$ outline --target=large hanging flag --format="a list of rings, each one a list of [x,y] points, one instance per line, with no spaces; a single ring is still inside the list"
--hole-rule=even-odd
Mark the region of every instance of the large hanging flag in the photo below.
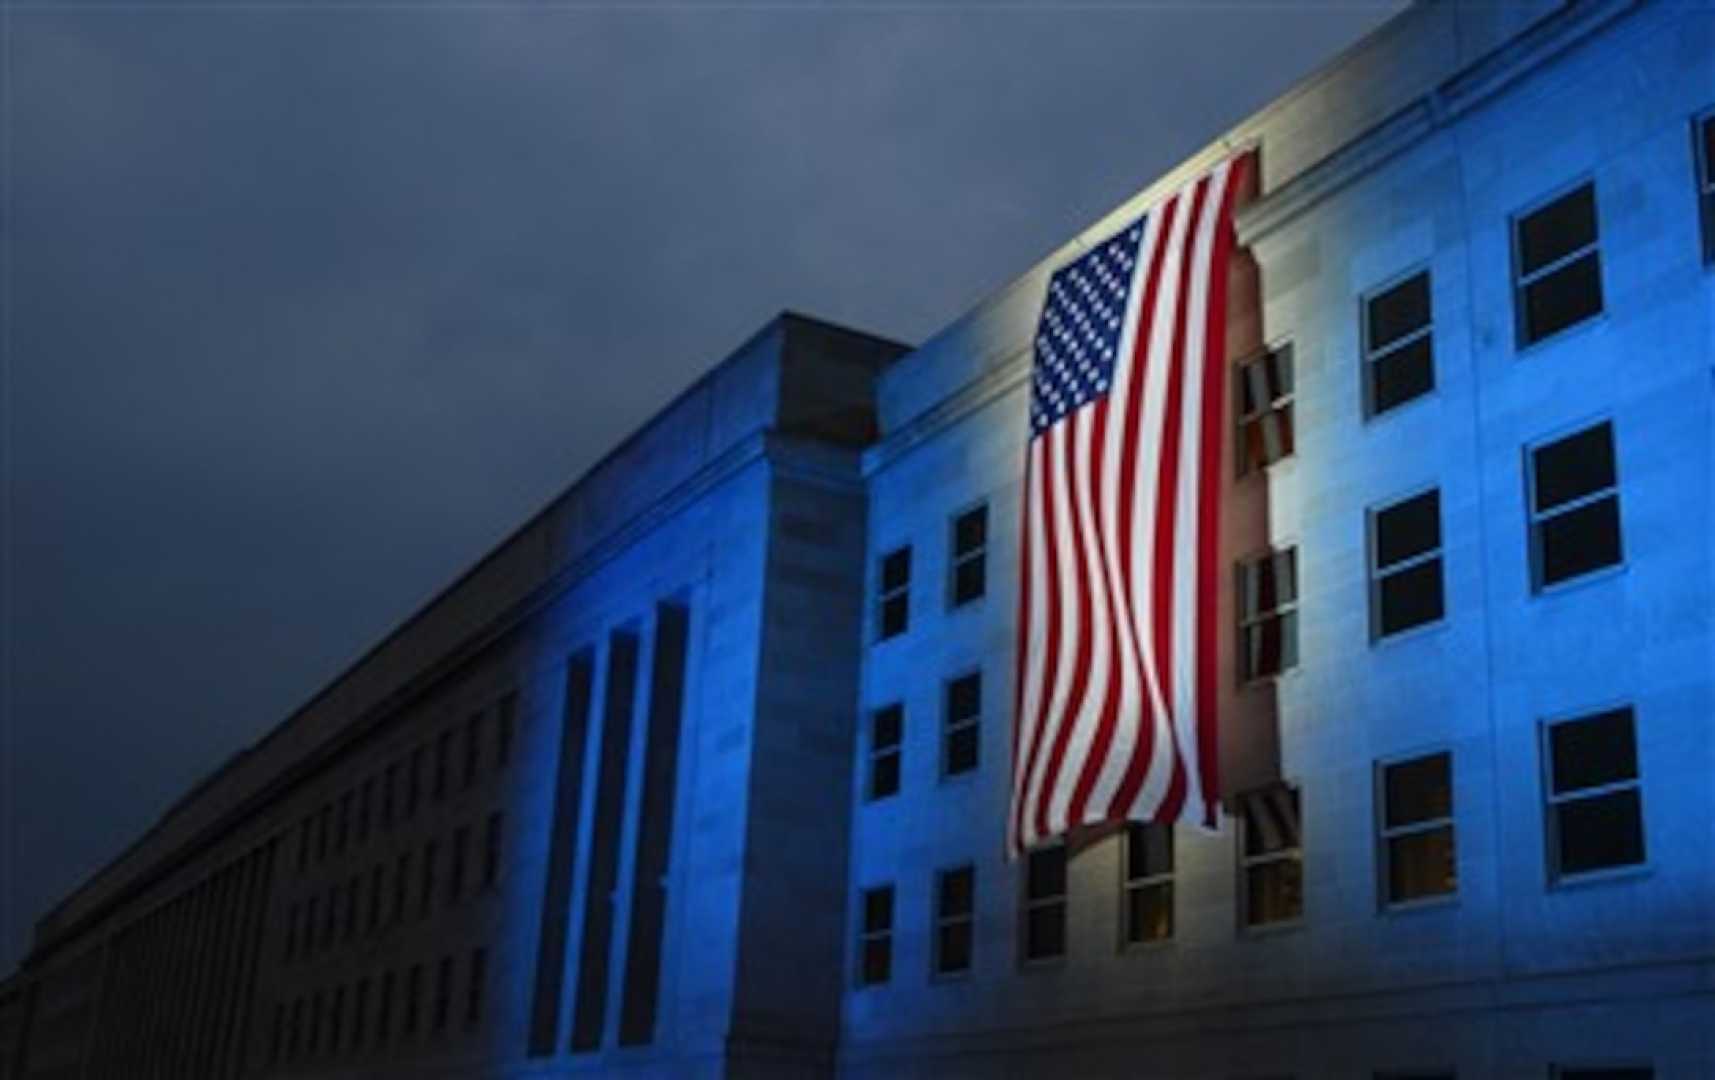
[[[1051,276],[1034,348],[1025,484],[1010,849],[1026,851],[1076,826],[1121,820],[1216,823],[1219,796],[1215,708],[1219,516],[1226,409],[1226,284],[1233,241],[1232,208],[1252,156],[1226,160]]]

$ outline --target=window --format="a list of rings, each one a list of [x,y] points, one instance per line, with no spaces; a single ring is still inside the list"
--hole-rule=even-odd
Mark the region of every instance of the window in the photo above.
[[[1371,524],[1372,594],[1372,636],[1380,638],[1441,619],[1444,609],[1438,490],[1431,490],[1372,512]]]
[[[937,872],[936,878],[935,901],[935,925],[933,943],[933,973],[941,976],[969,972],[972,962],[974,917],[974,868],[969,866]]]
[[[337,987],[332,991],[328,1018],[328,1040],[327,1051],[330,1055],[337,1054],[341,1047],[341,1033],[344,1008],[345,989],[343,985]]]
[[[1123,894],[1124,940],[1125,944],[1137,944],[1170,939],[1174,929],[1174,833],[1171,825],[1163,823],[1140,824],[1128,823],[1125,835]]]
[[[1694,124],[1699,196],[1703,233],[1703,255],[1705,263],[1715,265],[1715,112],[1709,112],[1697,119]]]
[[[354,992],[354,1005],[350,1047],[353,1051],[362,1050],[366,1035],[366,1028],[370,982],[369,978],[363,978],[357,981]]]
[[[305,817],[300,824],[298,853],[297,858],[297,870],[302,875],[307,870],[310,842],[311,822],[309,817]]]
[[[1622,553],[1616,459],[1611,423],[1604,422],[1530,451],[1529,473],[1531,526],[1530,535],[1534,587],[1538,590],[1620,562]]]
[[[422,964],[413,964],[409,969],[405,992],[404,1014],[401,1026],[402,1034],[407,1036],[415,1034],[418,1024],[422,986]]]
[[[366,933],[373,934],[377,932],[380,925],[385,869],[384,864],[378,863],[371,870],[369,905]]]
[[[424,747],[419,746],[413,750],[407,771],[404,816],[407,821],[414,815],[419,801],[421,785],[421,778],[426,762],[426,752]]]
[[[328,854],[330,834],[332,830],[333,818],[333,809],[332,804],[325,804],[321,809],[318,824],[317,847],[317,854],[316,858],[318,864],[325,862]]]
[[[973,771],[978,766],[981,701],[981,672],[972,672],[946,683],[942,772],[945,777]]]
[[[468,718],[465,735],[462,787],[466,791],[474,786],[479,768],[480,746],[481,732],[485,715],[479,711]]]
[[[290,962],[294,957],[297,950],[299,906],[294,903],[288,906],[282,960]]]
[[[1291,346],[1286,345],[1241,363],[1238,368],[1239,417],[1238,462],[1241,475],[1267,466],[1293,453],[1293,358]]]
[[[982,597],[986,590],[987,504],[966,511],[953,519],[951,529],[949,580],[950,605],[955,608]]]
[[[375,777],[369,777],[362,783],[358,809],[357,828],[357,843],[362,844],[367,842],[370,830],[375,789]]]
[[[384,780],[384,788],[381,809],[381,824],[384,829],[391,829],[394,820],[400,765],[397,761],[387,765]]]
[[[395,982],[395,973],[390,970],[383,974],[381,981],[376,1023],[376,1042],[378,1046],[384,1046],[390,1038],[392,1013],[392,1004]]]
[[[900,789],[902,751],[903,706],[895,703],[876,710],[872,714],[868,780],[866,788],[866,798],[872,801],[895,795]]]
[[[1641,864],[1645,857],[1640,785],[1633,712],[1629,707],[1550,724],[1546,729],[1549,859],[1552,878],[1560,880],[1587,873]]]
[[[1381,811],[1380,860],[1384,905],[1397,905],[1452,894],[1457,888],[1450,753],[1441,752],[1407,760],[1383,764],[1380,769]]]
[[[904,546],[889,553],[882,558],[880,572],[880,585],[878,599],[878,639],[884,640],[903,633],[907,630],[909,621],[909,586],[911,566],[911,547]]]
[[[345,851],[348,845],[351,829],[354,798],[353,793],[348,791],[341,798],[339,806],[338,828],[335,848],[336,854]]]
[[[1527,346],[1596,315],[1603,309],[1594,184],[1587,182],[1544,205],[1514,218],[1515,296],[1519,346]]]
[[[447,899],[449,904],[458,902],[462,897],[464,882],[469,830],[468,826],[461,826],[455,829],[452,841],[451,864],[448,878]]]
[[[304,1017],[304,999],[300,997],[293,1001],[290,1017],[286,1055],[287,1061],[296,1061],[299,1056]]]
[[[418,918],[425,918],[430,914],[436,874],[437,844],[431,840],[425,845],[422,871]]]
[[[515,734],[517,697],[516,693],[508,693],[500,701],[497,714],[495,764],[496,769],[502,768],[508,763]]]
[[[318,1054],[320,1047],[320,1029],[325,1007],[323,992],[317,991],[312,996],[309,1020],[308,1036],[306,1042],[306,1056],[312,1058]]]
[[[317,898],[311,897],[305,903],[305,920],[302,955],[307,958],[315,953],[318,902]]]
[[[1296,606],[1298,596],[1295,547],[1266,554],[1239,566],[1239,595],[1240,675],[1243,682],[1275,675],[1295,667],[1298,659]]]
[[[1067,889],[1067,851],[1063,843],[1029,852],[1026,857],[1023,923],[1023,957],[1026,962],[1048,960],[1064,956],[1066,949]]]
[[[361,882],[361,875],[354,875],[350,880],[347,887],[342,935],[343,940],[350,942],[355,934]]]
[[[500,812],[490,813],[486,823],[483,874],[483,887],[493,887],[498,879],[502,838],[503,816]]]
[[[1434,375],[1430,275],[1425,269],[1364,299],[1363,338],[1366,412],[1373,418],[1434,389]]]
[[[440,960],[437,975],[432,1027],[433,1032],[440,1033],[445,1031],[449,1016],[451,986],[453,975],[453,960],[451,956],[445,956]]]
[[[465,1016],[465,1024],[467,1028],[474,1028],[480,1023],[484,1004],[486,973],[486,950],[480,947],[471,950]]]
[[[1283,785],[1277,785],[1241,796],[1241,925],[1252,928],[1296,922],[1303,912],[1302,861],[1298,789]]]
[[[404,853],[399,856],[395,876],[392,921],[395,925],[402,922],[404,917],[411,863],[411,854]]]
[[[864,890],[860,896],[862,927],[859,944],[858,982],[860,986],[878,985],[889,981],[891,972],[891,947],[894,891],[891,885]]]
[[[453,734],[451,730],[440,732],[436,745],[435,771],[431,797],[435,800],[441,800],[447,793],[449,766],[452,748]]]

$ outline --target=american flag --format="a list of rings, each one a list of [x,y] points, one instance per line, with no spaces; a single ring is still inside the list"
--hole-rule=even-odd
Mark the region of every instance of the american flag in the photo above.
[[[1014,853],[1041,845],[1075,826],[1112,821],[1195,821],[1214,827],[1219,799],[1215,716],[1219,513],[1226,410],[1225,304],[1234,199],[1250,160],[1248,155],[1226,160],[1051,276],[1034,347],[1025,483],[1010,845]]]

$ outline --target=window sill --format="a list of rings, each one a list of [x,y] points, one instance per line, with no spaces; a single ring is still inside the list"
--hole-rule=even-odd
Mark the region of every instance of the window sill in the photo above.
[[[1172,947],[1175,943],[1175,938],[1170,935],[1165,937],[1152,940],[1135,942],[1129,941],[1121,941],[1118,951],[1121,955],[1126,956],[1146,955],[1156,953]]]
[[[1588,571],[1577,576],[1534,588],[1532,594],[1532,599],[1545,599],[1563,595],[1603,583],[1627,573],[1630,564],[1623,559],[1618,563]]]
[[[958,984],[970,981],[972,977],[971,969],[967,968],[962,970],[949,972],[941,972],[932,970],[929,977],[930,985]]]
[[[1362,425],[1367,428],[1389,422],[1405,414],[1419,410],[1424,406],[1441,400],[1442,396],[1439,383],[1419,395],[1392,406],[1381,412],[1373,412],[1366,410],[1363,415]]]
[[[1449,893],[1418,898],[1412,900],[1386,903],[1378,913],[1384,917],[1407,917],[1422,913],[1439,911],[1459,907],[1459,897],[1457,891]]]
[[[1598,327],[1605,326],[1608,320],[1608,312],[1605,306],[1601,311],[1527,344],[1515,342],[1514,359],[1522,359],[1583,334],[1594,332]]]
[[[1265,940],[1298,932],[1304,929],[1307,924],[1302,914],[1295,919],[1252,925],[1242,925],[1239,929],[1240,940]]]
[[[1372,637],[1370,644],[1372,648],[1384,648],[1398,645],[1445,630],[1450,624],[1450,618],[1444,613],[1438,619],[1391,633],[1385,636]]]
[[[1610,884],[1625,883],[1653,876],[1653,867],[1646,861],[1641,863],[1582,872],[1574,875],[1562,875],[1551,879],[1548,884],[1549,892],[1557,892]]]
[[[1018,966],[1020,972],[1025,974],[1050,972],[1064,969],[1067,963],[1066,954],[1062,953],[1054,956],[1021,959]]]

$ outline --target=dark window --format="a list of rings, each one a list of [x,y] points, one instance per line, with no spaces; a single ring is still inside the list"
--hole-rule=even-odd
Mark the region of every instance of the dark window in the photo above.
[[[936,878],[933,970],[938,976],[968,972],[972,966],[975,874],[973,866],[965,866],[938,872]]]
[[[1066,950],[1067,896],[1067,851],[1062,843],[1027,853],[1025,864],[1023,927],[1023,956],[1026,962],[1045,960],[1063,956]]]
[[[425,918],[430,914],[436,875],[437,849],[436,841],[430,840],[425,845],[422,869],[418,917]]]
[[[1457,890],[1457,874],[1450,753],[1444,752],[1382,765],[1379,778],[1382,797],[1380,852],[1383,903],[1388,906],[1451,894]]]
[[[952,680],[946,684],[944,718],[944,739],[942,759],[942,775],[954,775],[974,770],[978,765],[979,751],[980,718],[982,703],[981,672],[973,672]]]
[[[875,710],[872,714],[868,780],[865,797],[872,801],[895,795],[900,789],[902,752],[903,705],[894,703]]]
[[[909,623],[909,589],[911,566],[911,547],[905,546],[886,554],[881,561],[878,597],[878,639],[884,640],[905,632]]]
[[[1586,183],[1543,206],[1518,217],[1514,221],[1515,283],[1519,346],[1527,346],[1602,312],[1603,306],[1594,184]]]
[[[268,1059],[269,1063],[277,1063],[281,1058],[285,1016],[285,1006],[281,1004],[276,1004],[273,1011],[273,1018]]]
[[[1698,186],[1703,234],[1703,255],[1706,263],[1715,264],[1715,112],[1705,114],[1694,122],[1693,128],[1696,151]]]
[[[302,954],[306,958],[314,954],[316,941],[318,900],[314,896],[305,901],[305,919]]]
[[[324,910],[324,919],[321,944],[324,950],[330,947],[333,943],[338,922],[338,917],[340,890],[337,884],[329,887]]]
[[[304,1018],[304,999],[300,996],[292,1004],[288,1033],[286,1056],[288,1061],[296,1061],[299,1057]]]
[[[454,830],[451,854],[451,865],[448,877],[447,897],[448,903],[455,903],[462,898],[469,836],[468,826],[460,826]]]
[[[352,792],[347,792],[341,798],[339,806],[339,812],[337,838],[335,848],[336,853],[343,852],[347,848],[351,830],[353,812],[354,796]]]
[[[360,889],[362,880],[361,875],[355,875],[350,880],[347,887],[342,936],[345,941],[352,941],[356,931]]]
[[[473,1028],[480,1024],[483,1010],[486,986],[486,951],[482,948],[474,948],[471,953],[469,966],[465,1016],[466,1027]]]
[[[413,749],[408,767],[405,799],[404,816],[407,821],[415,814],[420,797],[422,776],[426,763],[426,749],[420,746]]]
[[[391,829],[394,821],[400,766],[399,762],[392,762],[386,768],[381,809],[381,826],[386,829]]]
[[[341,1048],[342,1023],[344,1011],[345,986],[339,986],[334,989],[331,996],[328,1020],[328,1039],[327,1052],[331,1055],[336,1055]]]
[[[444,798],[447,793],[448,779],[453,738],[453,732],[449,730],[441,732],[436,743],[435,771],[431,798],[438,800]]]
[[[1241,925],[1251,928],[1296,921],[1303,916],[1302,861],[1299,797],[1297,789],[1284,785],[1276,785],[1241,796]]]
[[[392,918],[394,925],[402,922],[404,917],[411,863],[411,853],[403,853],[398,858],[394,884],[394,892]]]
[[[1611,423],[1604,422],[1530,451],[1531,518],[1531,551],[1535,587],[1540,589],[1620,562],[1622,549],[1616,462]]]
[[[300,874],[304,873],[307,869],[310,844],[311,822],[309,817],[305,817],[300,824],[297,863],[297,868]]]
[[[1239,564],[1239,594],[1240,676],[1245,681],[1279,674],[1296,666],[1298,658],[1296,609],[1298,594],[1295,548],[1288,548]]]
[[[353,1051],[362,1050],[366,1036],[367,1016],[370,981],[367,977],[356,982],[354,993],[354,1004],[350,1047]]]
[[[375,790],[375,779],[371,777],[363,781],[358,808],[357,829],[357,843],[362,844],[368,841],[370,830]]]
[[[378,863],[371,870],[371,875],[367,932],[373,934],[379,929],[381,917],[385,870],[384,864]]]
[[[390,1038],[391,1032],[392,1009],[395,981],[395,973],[390,970],[382,975],[376,1021],[376,1042],[378,1046],[384,1046]]]
[[[449,1017],[451,986],[453,975],[453,960],[451,956],[441,958],[438,968],[432,1024],[432,1032],[439,1033],[445,1031]]]
[[[504,767],[509,761],[515,734],[517,693],[507,693],[500,701],[497,713],[495,763],[497,769]]]
[[[493,887],[498,879],[501,851],[503,820],[502,813],[496,812],[489,815],[486,826],[483,873],[483,887]]]
[[[283,961],[291,961],[296,955],[298,935],[298,922],[300,909],[297,903],[288,905],[283,953],[282,957]]]
[[[1374,417],[1430,391],[1434,386],[1434,375],[1430,276],[1426,270],[1370,296],[1364,302],[1363,334],[1366,405],[1368,414]]]
[[[309,1017],[309,1025],[306,1043],[306,1056],[312,1058],[316,1056],[320,1049],[320,1034],[325,1005],[324,997],[322,992],[318,991],[313,994]]]
[[[891,973],[891,945],[893,925],[894,888],[890,885],[864,890],[860,895],[861,931],[859,945],[858,983],[861,987],[889,982]]]
[[[982,505],[954,517],[951,528],[951,557],[949,571],[949,590],[951,606],[956,607],[984,596],[986,587],[987,505]]]
[[[1372,632],[1377,639],[1438,620],[1444,615],[1439,490],[1432,490],[1380,509],[1372,513]]]
[[[462,787],[467,790],[474,786],[479,768],[480,752],[480,742],[484,717],[483,713],[478,712],[469,717],[466,724]]]
[[[1643,863],[1645,855],[1640,782],[1632,709],[1618,708],[1600,714],[1551,724],[1546,731],[1548,766],[1548,818],[1551,873],[1556,879]]]
[[[317,864],[324,862],[328,855],[330,838],[333,822],[333,808],[331,804],[324,804],[320,812],[317,833]]]
[[[1123,902],[1125,943],[1133,944],[1171,939],[1174,926],[1174,833],[1171,825],[1163,823],[1128,823],[1125,835]]]
[[[527,1052],[530,1057],[542,1057],[554,1053],[559,1041],[558,1030],[569,932],[574,850],[578,842],[583,773],[593,702],[594,658],[590,649],[571,656],[567,662],[546,873],[542,900]],[[507,714],[503,701],[502,718]]]
[[[1293,392],[1293,353],[1289,344],[1242,363],[1238,366],[1239,470],[1241,474],[1265,467],[1294,453]]]
[[[401,1026],[402,1035],[408,1036],[416,1034],[418,1024],[422,990],[422,964],[414,964],[409,968],[405,991],[404,1015]]]

